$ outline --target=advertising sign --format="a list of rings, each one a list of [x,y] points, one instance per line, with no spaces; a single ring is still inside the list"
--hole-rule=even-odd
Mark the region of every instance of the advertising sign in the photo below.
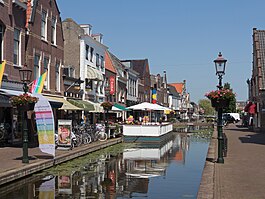
[[[72,124],[72,120],[58,120],[58,146],[62,146],[69,147],[67,146],[71,147],[71,138]]]
[[[115,92],[115,79],[112,75],[109,80],[110,86],[110,93],[112,96]]]

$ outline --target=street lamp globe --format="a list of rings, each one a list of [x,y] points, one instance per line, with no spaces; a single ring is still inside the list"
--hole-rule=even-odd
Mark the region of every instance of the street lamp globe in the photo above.
[[[225,68],[227,60],[223,58],[221,52],[219,52],[217,59],[214,60],[216,71],[216,75],[220,76],[221,74],[221,76],[225,74]]]
[[[20,78],[23,83],[27,83],[30,82],[31,78],[32,70],[28,68],[27,69],[27,65],[24,65],[24,67],[20,69],[19,70]]]
[[[27,65],[24,65],[24,67],[20,69],[19,70],[20,79],[23,83],[24,86],[23,87],[24,92],[26,93],[28,92],[28,88],[27,83],[29,83],[31,80],[32,70],[28,68],[27,69]]]

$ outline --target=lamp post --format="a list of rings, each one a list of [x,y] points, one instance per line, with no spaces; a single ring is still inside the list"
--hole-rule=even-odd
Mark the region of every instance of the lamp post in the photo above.
[[[23,152],[22,163],[29,163],[28,150],[28,137],[27,120],[26,122],[27,115],[27,111],[25,111],[21,110],[21,114],[23,134]],[[31,76],[32,72],[26,65],[21,69],[19,70],[20,78],[23,83],[23,90],[26,95],[28,91],[28,87],[27,83],[29,83],[31,79]]]
[[[222,107],[218,107],[218,120],[217,124],[218,138],[218,157],[217,162],[220,163],[224,163],[223,154],[223,147],[224,142],[223,131],[223,124],[222,117],[223,109]],[[223,58],[221,52],[219,52],[218,58],[214,60],[216,72],[216,75],[218,75],[219,83],[217,87],[220,91],[223,88],[222,83],[222,77],[225,73],[225,68],[227,60]]]

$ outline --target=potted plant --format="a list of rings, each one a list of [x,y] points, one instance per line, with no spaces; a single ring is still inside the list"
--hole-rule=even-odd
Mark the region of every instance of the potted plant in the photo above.
[[[229,89],[221,89],[219,90],[212,91],[210,92],[205,94],[206,97],[211,100],[212,106],[216,108],[223,108],[228,106],[230,101],[234,99],[235,97],[235,93],[231,92],[233,91]]]
[[[105,102],[104,102],[100,105],[102,106],[104,110],[111,110],[111,109],[113,105],[113,104],[107,101]]]
[[[18,96],[14,96],[10,98],[10,101],[13,106],[18,106],[16,107],[20,110],[26,110],[24,111],[30,110],[34,110],[35,103],[39,100],[38,99],[37,97],[34,97],[26,93],[22,94]]]

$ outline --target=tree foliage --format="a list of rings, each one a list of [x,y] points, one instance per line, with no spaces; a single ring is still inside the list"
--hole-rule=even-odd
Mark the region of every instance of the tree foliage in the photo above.
[[[232,113],[236,112],[236,97],[234,97],[230,102],[228,107],[223,110],[223,112],[228,113]],[[230,89],[232,91],[234,90],[231,88],[229,83],[228,82],[224,84],[224,88],[226,89]]]
[[[199,101],[199,107],[204,110],[204,114],[207,115],[214,115],[215,113],[215,109],[212,107],[211,102],[211,101],[207,99],[202,99],[200,100]]]

